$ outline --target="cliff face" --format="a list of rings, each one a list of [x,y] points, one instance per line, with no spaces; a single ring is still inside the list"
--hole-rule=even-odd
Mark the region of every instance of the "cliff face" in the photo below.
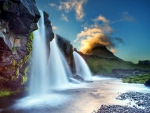
[[[24,84],[27,80],[28,65],[30,62],[30,57],[32,49],[33,34],[32,32],[37,29],[37,23],[40,17],[40,14],[38,10],[34,1],[32,0],[0,0],[0,86],[7,87],[14,89],[18,88],[19,86]]]
[[[46,32],[45,30],[46,34],[46,41],[47,45],[46,43],[47,47],[47,55],[50,55],[50,43],[53,39],[54,38],[54,34],[52,29],[51,22],[49,19],[49,14],[47,14],[44,10],[43,14],[44,12],[44,20],[45,28]],[[46,57],[49,58],[49,56]]]

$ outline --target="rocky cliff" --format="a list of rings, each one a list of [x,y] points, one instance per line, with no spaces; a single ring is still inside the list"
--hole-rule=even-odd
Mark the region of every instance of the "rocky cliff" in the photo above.
[[[53,39],[54,38],[54,34],[52,29],[51,22],[49,19],[49,14],[44,11],[43,10],[44,16],[44,21],[46,33],[46,41],[47,45],[46,43],[47,47],[47,55],[50,55],[50,43]],[[48,57],[49,59],[49,56]]]
[[[8,88],[15,89],[21,86],[26,83],[28,78],[27,75],[29,69],[29,65],[31,62],[32,43],[34,38],[33,33],[34,30],[38,29],[37,23],[40,17],[40,14],[34,0],[0,0],[0,87],[4,87]],[[47,30],[46,33],[47,38],[48,54],[49,52],[49,43],[54,37],[54,32],[53,34],[51,23],[47,14],[46,16],[46,12],[42,12],[44,13],[45,25]]]
[[[74,63],[73,58],[73,47],[69,40],[66,39],[58,35],[56,35],[58,45],[60,49],[64,55],[72,71],[73,71],[73,64],[74,66],[73,61]]]

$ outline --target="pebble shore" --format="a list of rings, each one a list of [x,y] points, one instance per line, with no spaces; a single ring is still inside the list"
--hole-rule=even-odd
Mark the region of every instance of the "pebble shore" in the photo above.
[[[132,92],[126,92],[128,93],[123,93],[119,95],[116,99],[123,100],[121,101],[126,100],[128,99],[129,101],[134,103],[133,105],[129,107],[129,106],[113,105],[101,105],[100,109],[96,110],[98,111],[94,111],[91,113],[150,113],[150,93],[133,92]]]

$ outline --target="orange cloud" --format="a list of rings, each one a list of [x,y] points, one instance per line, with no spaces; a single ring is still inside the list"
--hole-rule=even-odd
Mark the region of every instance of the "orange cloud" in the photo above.
[[[115,41],[121,42],[122,40],[119,38],[111,38],[111,37],[113,30],[109,25],[109,20],[108,20],[103,16],[101,15],[99,16],[95,19],[92,21],[94,21],[94,25],[93,23],[92,25],[88,27],[84,27],[84,28],[81,32],[77,34],[77,37],[75,41],[74,42],[80,41],[81,46],[80,49],[81,52],[85,53],[90,50],[94,48],[96,44],[100,44],[106,46],[110,51],[114,53],[116,52],[115,47]],[[99,21],[102,21],[102,25],[98,24]]]
[[[88,38],[84,40],[81,40],[81,45],[80,52],[81,50],[84,54],[85,53],[90,50],[94,48],[92,47],[95,47],[95,44],[100,44],[113,49],[114,51],[113,47],[114,47],[113,41],[112,43],[111,41],[106,35],[102,34],[96,34],[92,37]]]

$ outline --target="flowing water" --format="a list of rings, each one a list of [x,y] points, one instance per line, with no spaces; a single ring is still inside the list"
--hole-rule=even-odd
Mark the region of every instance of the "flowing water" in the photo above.
[[[75,62],[76,74],[77,75],[78,75],[84,78],[84,80],[91,80],[92,79],[92,75],[90,70],[88,66],[84,60],[78,53],[74,51],[73,54]]]
[[[29,93],[30,97],[32,95],[44,93],[46,92],[48,87],[47,72],[46,73],[47,67],[47,61],[46,44],[45,28],[44,21],[44,16],[42,11],[40,11],[41,18],[40,19],[38,23],[38,31],[37,29],[34,33],[33,49],[32,56],[33,62],[31,71],[31,75],[30,75],[31,77],[30,82]]]
[[[92,113],[93,111],[98,109],[102,104],[108,105],[128,105],[130,104],[126,101],[116,100],[116,97],[121,93],[123,93],[129,91],[136,91],[145,93],[149,93],[150,89],[150,88],[146,87],[142,84],[134,84],[122,83],[121,80],[117,79],[105,78],[99,78],[99,80],[95,81],[92,83],[88,83],[86,87],[72,89],[62,90],[55,92],[50,92],[40,97],[37,96],[37,97],[33,99],[29,97],[27,98],[29,98],[27,102],[20,96],[16,95],[9,97],[0,98],[0,113],[50,113]]]
[[[59,49],[57,45],[57,37],[54,38],[50,45],[51,45],[51,49],[49,61],[47,60],[49,55],[48,56],[46,52],[47,50],[45,32],[44,20],[44,16],[42,11],[40,11],[41,17],[41,18],[38,23],[38,30],[34,32],[33,52],[32,55],[33,61],[31,71],[30,77],[31,75],[30,82],[29,91],[29,95],[23,98],[17,100],[13,107],[16,109],[26,109],[48,106],[46,105],[56,106],[64,102],[69,99],[69,96],[67,96],[63,94],[58,93],[55,91],[54,93],[54,90],[60,91],[60,89],[62,90],[67,89],[71,87],[76,87],[76,85],[69,82],[69,77],[73,75],[72,74],[65,58]]]
[[[56,89],[65,87],[70,84],[69,80],[69,76],[72,76],[72,74],[65,58],[61,52],[57,44],[57,36],[55,36],[55,37],[51,43],[50,42],[51,51],[48,67],[49,67],[50,81],[50,86],[52,89]]]

